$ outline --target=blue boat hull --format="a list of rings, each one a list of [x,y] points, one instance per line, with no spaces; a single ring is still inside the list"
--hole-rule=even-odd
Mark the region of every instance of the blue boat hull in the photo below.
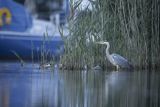
[[[62,53],[63,55],[64,48],[64,44],[62,38],[59,36],[43,36],[31,35],[25,34],[21,35],[17,34],[11,35],[13,34],[0,34],[0,58],[3,59],[17,59],[22,58],[20,59],[37,60],[45,59],[58,58]]]

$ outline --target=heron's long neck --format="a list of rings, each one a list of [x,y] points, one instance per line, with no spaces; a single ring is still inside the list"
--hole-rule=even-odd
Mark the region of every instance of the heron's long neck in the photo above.
[[[106,55],[107,57],[111,54],[109,54],[109,49],[110,47],[108,43],[106,50]]]

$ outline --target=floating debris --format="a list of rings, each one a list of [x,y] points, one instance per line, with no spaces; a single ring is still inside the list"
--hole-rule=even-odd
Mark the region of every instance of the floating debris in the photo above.
[[[51,67],[51,64],[49,63],[45,63],[47,64],[40,64],[40,68],[39,66],[40,70],[42,67],[42,69],[46,69]]]
[[[98,65],[92,68],[94,70],[102,70],[102,68]]]

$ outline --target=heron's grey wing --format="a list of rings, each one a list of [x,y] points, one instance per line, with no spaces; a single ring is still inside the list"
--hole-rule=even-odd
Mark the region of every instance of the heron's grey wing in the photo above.
[[[131,65],[128,61],[128,60],[123,57],[119,55],[114,53],[115,54],[111,54],[112,57],[116,64],[117,64],[122,67],[129,68],[131,68]]]

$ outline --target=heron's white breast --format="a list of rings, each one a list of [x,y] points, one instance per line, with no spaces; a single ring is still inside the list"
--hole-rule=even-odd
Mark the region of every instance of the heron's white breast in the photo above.
[[[116,66],[117,65],[115,61],[114,60],[110,54],[108,57],[107,57],[110,62],[111,63]]]

